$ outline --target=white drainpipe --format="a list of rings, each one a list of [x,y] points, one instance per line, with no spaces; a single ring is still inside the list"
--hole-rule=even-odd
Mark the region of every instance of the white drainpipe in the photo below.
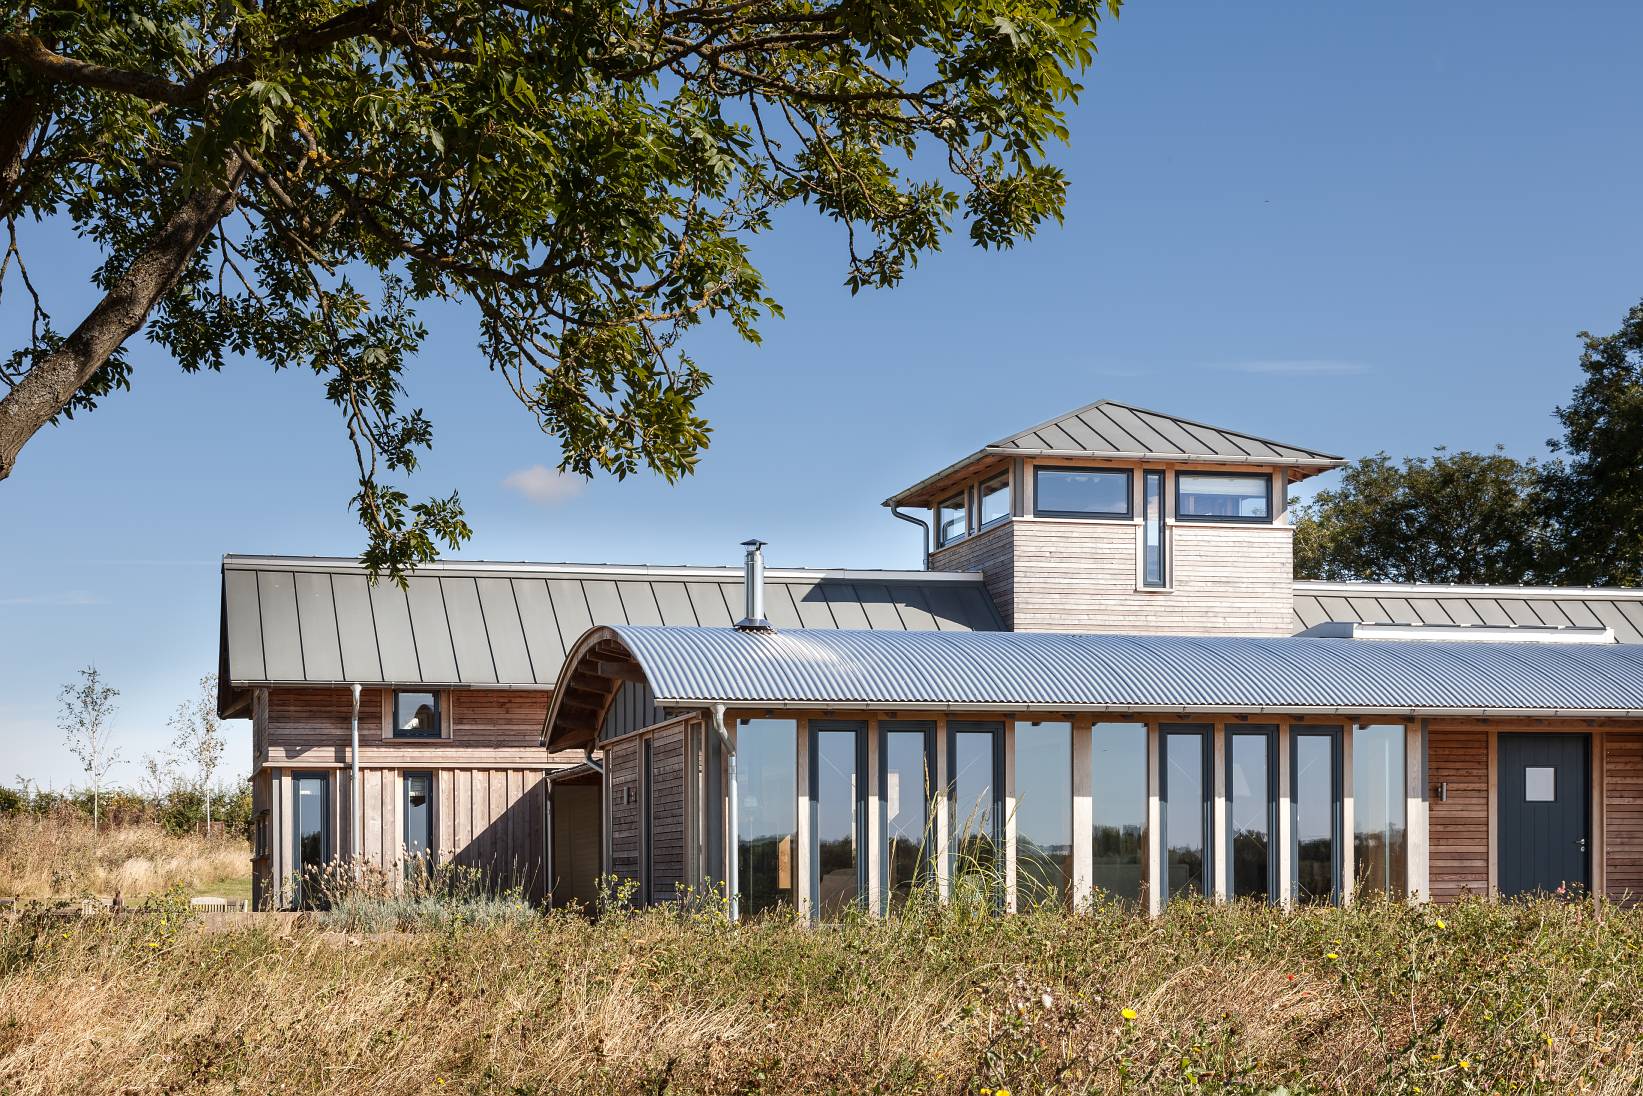
[[[363,851],[361,839],[362,822],[360,796],[359,735],[359,715],[361,695],[361,685],[356,683],[351,685],[352,704],[351,737],[350,831],[350,856],[353,861],[353,870],[358,874]]]
[[[726,855],[726,868],[729,918],[732,923],[739,921],[739,828],[736,755],[735,746],[727,731],[724,718],[726,710],[724,704],[714,704],[711,710],[713,726],[726,752],[728,763],[727,795],[728,799],[728,829]]]

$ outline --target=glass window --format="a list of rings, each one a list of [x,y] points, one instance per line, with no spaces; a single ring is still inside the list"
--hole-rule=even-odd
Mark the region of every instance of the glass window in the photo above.
[[[1015,734],[1015,794],[1017,907],[1022,908],[1048,903],[1064,903],[1070,900],[1072,875],[1072,784],[1071,775],[1072,725],[1065,722],[1017,723]]]
[[[1337,898],[1339,853],[1337,838],[1340,801],[1339,792],[1338,735],[1335,731],[1296,728],[1292,730],[1293,750],[1293,841],[1295,897],[1300,902],[1330,903]]]
[[[433,850],[432,819],[432,798],[433,776],[427,772],[409,772],[404,775],[404,807],[403,812],[405,869],[408,875],[431,866]]]
[[[1145,831],[1148,814],[1147,727],[1144,723],[1096,723],[1092,733],[1093,886],[1118,899],[1139,902],[1144,874]]]
[[[1061,469],[1040,467],[1034,469],[1034,510],[1037,515],[1054,516],[1128,518],[1131,513],[1131,473],[1127,470],[1099,469]]]
[[[964,495],[956,495],[938,505],[936,512],[936,524],[937,546],[944,546],[962,538],[967,533],[966,511]]]
[[[1272,520],[1271,493],[1271,476],[1261,474],[1211,472],[1191,473],[1177,472],[1176,477],[1176,516],[1178,520],[1266,522]]]
[[[778,907],[794,908],[795,842],[797,827],[797,726],[794,720],[778,719],[743,720],[737,734],[738,885],[741,912],[747,916]]]
[[[1405,777],[1405,726],[1397,724],[1359,726],[1354,732],[1353,747],[1354,837],[1356,889],[1359,893],[1378,891],[1397,898],[1407,894],[1407,861]]]
[[[835,919],[856,903],[862,893],[863,862],[859,853],[864,832],[864,787],[861,778],[860,756],[865,731],[860,726],[812,723],[812,786],[815,826],[815,911],[820,919]]]
[[[882,803],[885,836],[885,889],[890,910],[902,905],[920,881],[929,878],[932,873],[930,811],[933,783],[929,749],[934,723],[899,723],[881,722],[884,789]]]
[[[999,807],[999,769],[1001,760],[1002,724],[978,722],[949,721],[951,777],[949,792],[953,863],[952,884],[955,893],[995,890],[998,883]]]
[[[1270,900],[1274,862],[1273,856],[1272,807],[1275,802],[1272,785],[1274,728],[1250,728],[1228,734],[1227,776],[1230,855],[1230,885],[1232,897]]]
[[[1209,782],[1206,778],[1210,729],[1203,727],[1173,727],[1165,725],[1162,736],[1163,818],[1166,859],[1166,899],[1180,896],[1205,894],[1208,877],[1207,809]]]
[[[318,896],[307,892],[316,875],[330,859],[328,778],[321,774],[301,774],[293,778],[295,804],[298,874],[296,888],[299,905],[313,905]]]
[[[1162,471],[1149,470],[1143,473],[1143,516],[1144,562],[1143,585],[1149,587],[1163,587],[1167,584],[1165,564],[1164,475]]]
[[[1010,477],[1006,474],[982,483],[980,491],[980,525],[985,526],[1009,516],[1011,509]]]
[[[438,693],[431,692],[395,692],[394,697],[394,737],[423,738],[437,738],[441,735]]]

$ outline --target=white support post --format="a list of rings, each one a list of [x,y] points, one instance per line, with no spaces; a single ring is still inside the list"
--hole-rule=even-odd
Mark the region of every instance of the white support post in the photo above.
[[[1278,756],[1278,875],[1278,892],[1276,896],[1278,904],[1287,907],[1292,904],[1293,890],[1291,881],[1293,873],[1291,852],[1293,825],[1293,813],[1291,799],[1291,726],[1287,722],[1279,725],[1277,740]]]
[[[1017,911],[1017,838],[1018,834],[1016,788],[1015,784],[1016,768],[1015,748],[1017,731],[1016,722],[1012,719],[1004,722],[1003,765],[1003,801],[1005,816],[1003,821],[1005,908],[1012,913]]]
[[[796,847],[793,851],[796,905],[801,919],[815,916],[811,901],[812,875],[815,867],[811,853],[813,837],[811,828],[810,777],[810,731],[808,719],[800,719],[797,728],[796,760],[797,804]]]
[[[935,868],[939,897],[944,901],[950,897],[951,879],[951,809],[948,791],[950,779],[949,768],[947,722],[945,716],[938,716],[936,721],[935,744],[935,786],[933,790],[935,813]]]
[[[1406,841],[1407,857],[1406,872],[1408,893],[1411,901],[1420,902],[1430,901],[1430,832],[1429,791],[1426,774],[1426,722],[1420,722],[1407,725],[1405,738],[1406,802]]]
[[[1087,717],[1074,721],[1072,736],[1072,903],[1075,910],[1088,908],[1093,896],[1093,853],[1092,754],[1093,742],[1092,721]]]
[[[1340,852],[1341,874],[1340,902],[1344,907],[1354,899],[1356,874],[1354,780],[1354,741],[1356,725],[1348,722],[1343,728],[1341,739],[1342,803],[1341,848]]]
[[[1148,912],[1154,917],[1162,913],[1167,881],[1166,874],[1167,866],[1163,848],[1160,767],[1160,736],[1157,723],[1149,723],[1147,731],[1148,773],[1148,801],[1146,839]]]
[[[1226,763],[1228,726],[1218,721],[1212,726],[1212,780],[1213,796],[1212,805],[1211,862],[1213,866],[1212,895],[1216,901],[1225,901],[1230,893],[1229,878],[1228,794],[1226,784]]]
[[[867,766],[866,781],[867,820],[864,849],[858,849],[858,855],[866,855],[867,861],[868,908],[874,916],[882,916],[885,912],[883,899],[885,843],[882,821],[882,798],[886,792],[880,785],[881,761],[881,736],[879,732],[879,719],[868,718],[866,729],[867,741],[865,753]]]

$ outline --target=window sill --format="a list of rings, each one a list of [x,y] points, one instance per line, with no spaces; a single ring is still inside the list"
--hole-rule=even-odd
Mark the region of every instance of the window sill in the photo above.
[[[1213,529],[1240,528],[1245,529],[1292,529],[1290,525],[1270,521],[1212,520],[1195,520],[1191,519],[1179,520],[1172,519],[1166,523],[1170,527]]]

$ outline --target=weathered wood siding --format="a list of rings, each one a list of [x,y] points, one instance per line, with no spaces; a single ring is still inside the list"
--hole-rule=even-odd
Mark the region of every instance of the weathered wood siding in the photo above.
[[[649,893],[652,901],[670,901],[690,882],[687,861],[689,850],[688,834],[690,815],[687,788],[687,748],[690,724],[676,723],[650,736],[648,803],[650,808]]]
[[[1089,521],[1019,517],[932,553],[931,568],[981,572],[1007,626],[1021,631],[1043,631],[1259,635],[1293,634],[1292,528],[1284,525],[1174,525],[1168,532],[1170,590],[1139,591],[1140,524],[1126,521]]]
[[[534,899],[541,899],[546,889],[544,850],[545,825],[543,773],[513,769],[474,769],[436,772],[435,842],[440,861],[451,861],[478,870],[493,884],[521,889]]]
[[[1431,898],[1436,901],[1451,901],[1463,894],[1486,895],[1489,887],[1489,803],[1488,734],[1482,730],[1433,726],[1428,749],[1428,784],[1434,790],[1429,805]],[[1447,782],[1448,800],[1439,800],[1434,789]]]
[[[1605,886],[1609,898],[1631,902],[1643,901],[1643,734],[1611,734],[1605,736],[1603,748],[1604,769],[1603,780]]]
[[[560,783],[553,788],[553,871],[553,904],[562,906],[575,902],[588,909],[593,909],[597,896],[598,877],[601,873],[602,830],[600,808],[601,787],[595,783]]]
[[[607,784],[609,790],[608,811],[610,838],[610,873],[618,879],[641,881],[643,809],[641,755],[641,743],[637,740],[631,740],[608,747],[605,757]]]

